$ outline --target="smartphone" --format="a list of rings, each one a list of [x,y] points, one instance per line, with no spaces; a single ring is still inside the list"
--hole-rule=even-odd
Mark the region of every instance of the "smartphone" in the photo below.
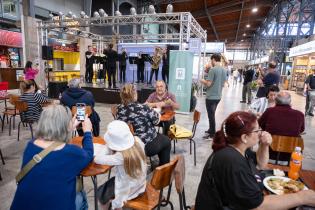
[[[76,117],[78,121],[84,121],[85,119],[85,110],[86,106],[85,103],[77,103],[76,105],[77,109],[77,113],[76,111],[77,116]]]

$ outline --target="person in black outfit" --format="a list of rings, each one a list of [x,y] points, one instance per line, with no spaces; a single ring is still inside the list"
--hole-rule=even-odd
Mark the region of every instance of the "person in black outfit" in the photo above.
[[[306,102],[305,111],[305,115],[314,116],[313,112],[315,104],[314,103],[312,99],[312,97],[315,97],[314,95],[315,89],[315,69],[312,69],[313,72],[307,78],[305,82],[304,91],[306,94]]]
[[[262,169],[266,167],[269,159],[269,146],[272,141],[271,135],[267,132],[261,130],[257,122],[257,118],[254,114],[240,111],[233,113],[224,121],[220,131],[216,132],[212,146],[213,152],[207,161],[202,173],[201,180],[198,189],[195,204],[195,210],[220,210],[224,209],[235,210],[260,209],[288,209],[308,203],[308,205],[315,205],[315,192],[311,190],[303,190],[296,193],[280,195],[264,195],[263,192],[264,187],[262,183],[264,176],[256,169]],[[257,152],[253,152],[250,148],[257,144],[259,145]]]
[[[63,92],[61,96],[60,103],[70,108],[70,109],[74,106],[76,106],[76,103],[85,103],[87,107],[88,106],[91,106],[92,110],[92,114],[89,117],[91,121],[93,129],[93,135],[95,136],[99,136],[100,128],[100,118],[98,114],[94,109],[95,102],[94,99],[93,95],[91,92],[84,89],[80,88],[80,79],[76,78],[69,80],[69,88]],[[80,127],[77,131],[78,131],[79,136],[83,136],[83,131]]]
[[[248,104],[251,104],[251,97],[252,99],[251,90],[251,86],[253,79],[254,73],[255,73],[253,69],[249,69],[244,72],[244,78],[242,94],[242,101],[239,101],[242,103],[246,103],[246,94],[247,96]]]
[[[92,46],[88,46],[88,51],[85,52],[86,62],[85,66],[86,68],[85,77],[85,81],[88,83],[92,83],[93,75],[93,68],[94,58],[94,54]]]
[[[128,58],[126,51],[125,47],[124,49],[123,47],[122,52],[120,56],[120,64],[119,62],[120,68],[120,81],[121,83],[125,83],[126,81],[126,61]]]
[[[144,81],[144,71],[145,63],[145,59],[142,53],[143,52],[139,52],[139,53],[137,61],[137,83],[141,83],[139,82],[143,83]]]
[[[118,55],[116,51],[111,48],[113,48],[113,44],[109,44],[109,48],[106,52],[107,58],[107,66],[108,78],[109,86],[107,87],[111,88],[113,83],[113,88],[116,88],[116,63],[118,59]]]
[[[263,77],[262,81],[259,82],[262,83],[263,86],[259,87],[259,88],[256,95],[257,98],[265,97],[267,92],[268,92],[269,87],[273,86],[271,85],[277,85],[278,87],[280,80],[280,76],[278,72],[276,70],[277,65],[274,61],[269,63],[268,73]]]
[[[162,58],[163,63],[162,68],[162,78],[165,83],[168,84],[169,80],[169,50],[166,48],[165,47]]]

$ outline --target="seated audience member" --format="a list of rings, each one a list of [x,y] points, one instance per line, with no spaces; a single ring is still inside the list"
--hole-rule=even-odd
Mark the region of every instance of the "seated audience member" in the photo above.
[[[279,91],[280,91],[278,86],[274,85],[268,89],[266,97],[263,97],[255,99],[250,106],[250,111],[254,113],[258,116],[260,116],[264,113],[267,108],[276,106],[275,105],[275,99]]]
[[[146,102],[147,105],[152,108],[161,108],[161,111],[164,112],[169,110],[172,111],[179,109],[180,106],[176,101],[175,95],[167,91],[165,82],[161,80],[160,80],[156,82],[156,92],[153,92],[148,98]],[[174,119],[170,120],[172,121],[164,122],[162,123],[163,129],[163,134],[167,135],[167,133],[171,124],[174,124]]]
[[[42,104],[48,102],[48,98],[42,94],[40,90],[39,89],[36,93],[35,90],[35,84],[33,80],[25,80],[20,83],[20,89],[21,93],[20,100],[23,101],[27,102],[28,106],[28,110],[22,113],[21,112],[21,117],[25,120],[33,122],[37,122],[39,120],[42,110]]]
[[[84,133],[82,148],[68,143],[71,137],[71,132],[79,122],[72,116],[71,111],[66,107],[59,105],[52,105],[44,109],[38,123],[37,129],[35,133],[35,140],[31,140],[27,145],[23,156],[22,167],[24,167],[33,157],[49,147],[53,146],[53,150],[37,164],[33,166],[27,174],[19,181],[15,195],[11,206],[11,210],[29,209],[42,209],[49,210],[66,209],[73,210],[82,208],[84,203],[76,203],[76,176],[80,174],[81,170],[85,168],[93,158],[93,147],[91,130],[92,126],[90,120],[86,117],[82,125]],[[78,198],[83,192],[77,194]]]
[[[160,114],[155,111],[148,106],[141,104],[137,102],[137,91],[135,87],[131,84],[127,84],[122,87],[120,94],[122,104],[118,105],[117,110],[117,120],[121,120],[132,125],[134,130],[135,135],[139,137],[145,145],[145,152],[147,156],[151,157],[157,154],[159,158],[159,165],[162,165],[170,161],[170,157],[171,143],[168,137],[162,134],[158,134],[154,126],[158,124],[160,120]]]
[[[71,109],[74,106],[76,106],[76,103],[85,103],[87,107],[88,106],[91,106],[92,110],[92,114],[90,115],[90,119],[92,123],[93,129],[93,135],[95,136],[99,136],[100,124],[100,118],[98,114],[94,109],[94,105],[95,105],[93,94],[91,92],[84,89],[80,88],[80,79],[76,78],[69,80],[69,88],[63,92],[60,100],[61,104],[65,105]],[[78,129],[78,133],[81,137],[83,134],[82,129]]]
[[[266,131],[273,135],[290,136],[295,137],[300,136],[301,133],[304,132],[305,126],[304,114],[297,110],[291,108],[291,96],[288,92],[282,91],[277,95],[276,100],[276,106],[267,109],[259,119],[258,121],[261,128]],[[287,153],[280,153],[279,161],[289,161],[291,154]],[[273,152],[270,147],[270,159],[275,160],[277,153]]]
[[[216,210],[227,209],[231,210],[250,209],[289,209],[297,206],[304,205],[315,206],[315,192],[311,190],[303,190],[296,193],[280,195],[263,195],[264,188],[262,183],[263,177],[261,177],[257,168],[261,169],[265,168],[268,162],[269,156],[268,150],[272,140],[271,135],[267,132],[260,129],[255,115],[247,112],[234,112],[222,124],[221,130],[217,131],[213,140],[212,148],[213,152],[207,161],[202,173],[201,180],[198,189],[195,205],[195,210]],[[258,144],[259,146],[257,152],[253,152],[250,148]]]
[[[116,170],[116,176],[111,178],[103,185],[99,189],[99,201],[103,204],[105,204],[104,209],[109,209],[110,200],[112,204],[112,209],[121,209],[126,201],[133,199],[144,192],[146,187],[146,158],[144,150],[144,145],[140,139],[132,134],[127,124],[122,121],[116,120],[109,123],[107,131],[104,136],[106,143],[103,153],[96,154],[94,161],[98,164],[115,166]]]

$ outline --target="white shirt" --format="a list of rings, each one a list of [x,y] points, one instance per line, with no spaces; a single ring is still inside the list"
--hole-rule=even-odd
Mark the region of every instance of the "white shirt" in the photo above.
[[[112,202],[112,209],[118,208],[122,208],[125,202],[132,199],[136,198],[140,194],[144,192],[146,187],[146,178],[147,166],[145,161],[142,162],[142,172],[141,176],[137,179],[135,179],[126,174],[124,167],[124,161],[122,153],[120,152],[113,153],[108,147],[109,146],[104,145],[104,152],[102,153],[95,154],[94,162],[98,164],[106,165],[115,166],[116,171],[115,182],[115,198]],[[141,146],[144,151],[144,145],[141,140],[136,136],[135,139]]]
[[[239,73],[238,70],[234,70],[233,73],[233,77],[238,77]]]

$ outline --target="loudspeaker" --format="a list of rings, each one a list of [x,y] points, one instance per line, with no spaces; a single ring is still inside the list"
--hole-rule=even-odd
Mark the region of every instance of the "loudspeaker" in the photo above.
[[[53,47],[51,46],[42,46],[42,59],[45,60],[53,60]]]

